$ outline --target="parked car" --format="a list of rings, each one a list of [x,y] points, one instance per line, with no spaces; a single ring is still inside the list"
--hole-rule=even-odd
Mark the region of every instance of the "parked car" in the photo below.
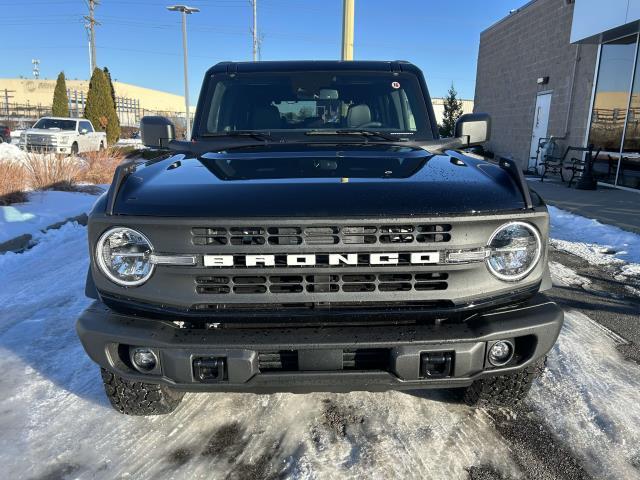
[[[222,62],[207,71],[190,140],[176,142],[174,125],[163,117],[144,117],[141,122],[143,144],[162,153],[154,160],[119,165],[109,191],[96,202],[88,220],[90,266],[85,293],[96,301],[78,319],[77,331],[87,354],[101,366],[105,391],[114,408],[125,414],[142,415],[169,413],[179,404],[185,392],[288,392],[459,388],[470,405],[513,405],[524,398],[557,338],[563,322],[563,311],[542,293],[552,287],[547,260],[549,215],[542,198],[530,191],[521,171],[511,159],[492,164],[464,150],[489,140],[491,123],[487,114],[464,114],[457,124],[455,138],[440,138],[427,86],[420,70],[408,62]]]
[[[7,143],[11,143],[11,132],[8,126],[0,125],[0,143],[6,142]]]
[[[33,151],[75,155],[79,153],[101,150],[107,146],[106,132],[96,132],[90,120],[78,118],[44,117],[36,122],[33,127],[23,132],[20,137],[19,147],[28,151]]]

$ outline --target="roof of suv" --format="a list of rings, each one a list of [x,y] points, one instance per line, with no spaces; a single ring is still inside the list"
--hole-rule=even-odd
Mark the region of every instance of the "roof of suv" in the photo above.
[[[339,71],[384,71],[388,72],[399,71],[407,71],[416,72],[420,70],[408,61],[352,61],[322,60],[318,61],[312,60],[300,60],[298,61],[271,61],[249,62],[220,62],[209,69],[208,73],[233,72],[263,72],[286,71],[322,71],[326,70]]]

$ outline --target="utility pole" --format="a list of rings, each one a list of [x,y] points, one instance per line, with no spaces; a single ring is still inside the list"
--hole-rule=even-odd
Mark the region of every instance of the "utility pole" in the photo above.
[[[342,41],[342,54],[341,56],[342,60],[353,60],[354,40],[354,30],[355,8],[354,6],[355,0],[343,0],[343,18]]]
[[[87,22],[86,27],[89,31],[90,55],[90,60],[91,76],[97,65],[96,53],[95,32],[95,26],[100,24],[95,19],[95,7],[99,4],[99,0],[85,0],[89,9],[89,15],[83,17]]]
[[[200,11],[198,8],[190,7],[183,5],[167,6],[168,11],[176,11],[181,12],[182,22],[183,51],[184,67],[185,106],[186,114],[186,139],[191,141],[191,123],[189,101],[188,72],[188,57],[187,40],[186,19],[188,14],[196,13]]]
[[[89,78],[90,79],[93,73],[93,62],[92,49],[91,36],[90,31],[89,24],[85,24],[85,26],[87,34],[88,43],[89,61],[89,68],[90,70],[88,79]]]
[[[252,5],[253,17],[252,39],[253,43],[253,61],[258,61],[259,42],[257,28],[257,0],[250,0]]]

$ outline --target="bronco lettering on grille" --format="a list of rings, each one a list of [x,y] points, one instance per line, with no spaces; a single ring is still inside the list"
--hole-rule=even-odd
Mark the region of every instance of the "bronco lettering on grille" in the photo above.
[[[394,253],[396,252],[386,253],[358,254],[354,253],[344,254],[297,254],[275,255],[203,255],[204,267],[260,267],[287,266],[293,267],[298,266],[336,266],[345,265],[349,266],[366,265],[385,265],[412,264],[416,265],[435,264],[440,263],[440,252],[434,252]]]

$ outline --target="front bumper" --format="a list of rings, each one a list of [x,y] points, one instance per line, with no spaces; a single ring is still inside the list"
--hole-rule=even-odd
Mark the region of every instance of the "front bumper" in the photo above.
[[[55,145],[25,144],[23,143],[18,146],[23,150],[28,152],[41,153],[49,153],[60,154],[71,153],[71,146]]]
[[[520,370],[544,356],[557,340],[563,321],[563,310],[540,293],[524,305],[483,314],[464,323],[414,325],[350,326],[283,328],[222,328],[209,330],[177,328],[171,323],[114,313],[100,302],[94,302],[77,321],[77,332],[88,355],[101,366],[127,379],[168,385],[186,391],[274,392],[345,391],[361,390],[370,391],[463,387],[484,376],[503,374]],[[140,373],[132,367],[127,353],[130,346],[150,347],[159,358],[159,366],[151,373]],[[505,367],[492,367],[487,360],[487,350],[493,341],[509,338],[515,346],[516,356]],[[225,367],[219,380],[198,381],[194,365],[198,359],[223,359]],[[425,358],[447,355],[451,358],[451,367],[444,376],[430,374],[424,367]],[[287,358],[296,358],[287,368],[266,368],[265,358],[272,360],[285,351]],[[373,352],[379,357],[372,362],[357,363],[358,354],[365,357]]]

